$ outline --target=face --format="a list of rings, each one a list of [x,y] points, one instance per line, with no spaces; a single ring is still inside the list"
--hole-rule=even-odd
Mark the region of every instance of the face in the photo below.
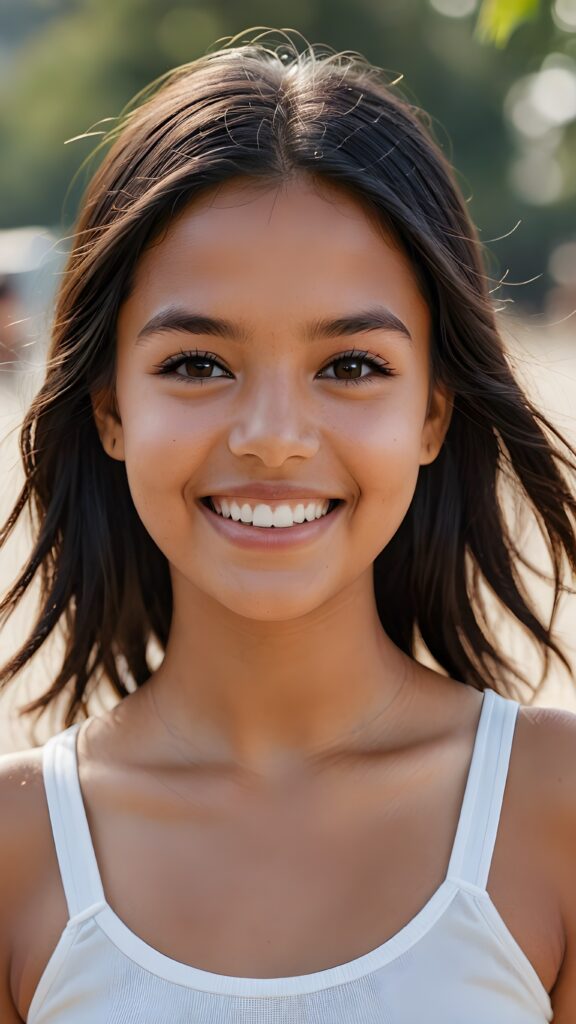
[[[373,561],[395,533],[410,506],[420,467],[436,458],[448,426],[450,403],[444,393],[431,389],[429,370],[429,313],[408,260],[355,199],[338,187],[305,179],[275,186],[234,181],[192,202],[141,257],[131,292],[118,319],[116,396],[120,423],[99,396],[93,402],[101,439],[110,457],[124,460],[133,501],[144,526],[169,561],[175,600],[210,599],[245,617],[280,621],[302,616],[349,592],[362,578],[371,587]]]

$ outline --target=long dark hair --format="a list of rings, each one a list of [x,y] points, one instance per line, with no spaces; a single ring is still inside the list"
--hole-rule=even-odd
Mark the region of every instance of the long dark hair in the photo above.
[[[177,212],[201,191],[240,175],[272,180],[301,172],[342,184],[386,224],[408,255],[432,314],[432,375],[454,394],[454,411],[446,440],[436,461],[421,468],[411,507],[393,539],[375,560],[374,579],[379,616],[388,635],[405,653],[414,654],[418,633],[442,669],[461,682],[510,694],[523,678],[484,611],[483,587],[493,592],[499,606],[521,624],[542,652],[546,669],[552,652],[568,664],[551,628],[528,597],[519,570],[525,559],[507,523],[500,484],[503,477],[514,483],[542,529],[551,555],[555,610],[569,571],[576,571],[575,496],[568,481],[576,453],[528,398],[514,376],[496,324],[482,249],[452,170],[431,135],[426,117],[399,94],[397,86],[361,57],[258,40],[231,44],[173,71],[139,98],[104,141],[108,152],[87,188],[58,297],[44,383],[27,411],[19,439],[26,480],[0,535],[3,544],[27,507],[35,525],[34,547],[25,567],[0,603],[0,622],[10,617],[38,572],[41,584],[40,611],[25,643],[0,670],[0,685],[5,686],[30,660],[59,623],[66,645],[60,670],[46,692],[20,709],[20,715],[43,711],[65,688],[70,694],[64,721],[68,725],[87,713],[87,688],[106,679],[120,699],[150,677],[150,643],[166,646],[173,609],[168,563],[141,524],[131,499],[124,464],[105,455],[94,423],[91,396],[103,388],[114,398],[116,320],[141,253]]]

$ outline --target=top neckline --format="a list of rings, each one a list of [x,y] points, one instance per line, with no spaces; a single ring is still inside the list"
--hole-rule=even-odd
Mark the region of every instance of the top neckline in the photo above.
[[[70,927],[92,916],[112,942],[135,963],[170,982],[202,991],[241,996],[268,996],[309,993],[354,980],[368,974],[404,953],[426,933],[442,915],[458,891],[466,889],[477,895],[487,897],[487,893],[479,887],[459,877],[482,773],[489,721],[496,702],[509,703],[490,690],[485,690],[483,696],[466,783],[448,869],[444,879],[423,906],[400,930],[374,949],[348,962],[305,975],[259,978],[218,974],[175,960],[151,946],[133,932],[115,912],[105,898],[97,865],[79,780],[77,749],[77,734],[81,723],[75,723],[66,730],[75,768],[77,830],[84,834],[84,854],[91,852],[91,863],[83,865],[92,875],[92,891],[100,891],[100,899],[71,918]]]

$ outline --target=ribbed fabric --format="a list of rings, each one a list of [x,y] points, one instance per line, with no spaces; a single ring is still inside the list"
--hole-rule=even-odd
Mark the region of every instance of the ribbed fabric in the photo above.
[[[498,826],[518,708],[517,703],[485,691],[457,832],[446,878],[419,913],[389,941],[352,961],[317,973],[272,979],[236,978],[201,970],[171,959],[144,942],[125,925],[106,902],[83,804],[76,755],[77,723],[50,739],[43,749],[43,772],[51,823],[70,918],[40,980],[30,1008],[27,1024],[424,1024],[542,1024],[552,1020],[551,1002],[536,972],[500,917],[485,888]]]

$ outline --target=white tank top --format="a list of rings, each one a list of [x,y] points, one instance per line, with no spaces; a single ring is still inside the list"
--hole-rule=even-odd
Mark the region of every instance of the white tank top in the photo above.
[[[485,691],[458,827],[446,877],[416,917],[382,945],[347,963],[306,975],[261,979],[221,975],[181,963],[159,952],[133,933],[106,902],[83,804],[76,759],[77,723],[51,738],[43,748],[44,781],[56,850],[70,917],[40,980],[29,1011],[28,1024],[417,1024],[544,1024],[552,1019],[551,1001],[538,976],[485,891],[506,780],[518,704]]]

